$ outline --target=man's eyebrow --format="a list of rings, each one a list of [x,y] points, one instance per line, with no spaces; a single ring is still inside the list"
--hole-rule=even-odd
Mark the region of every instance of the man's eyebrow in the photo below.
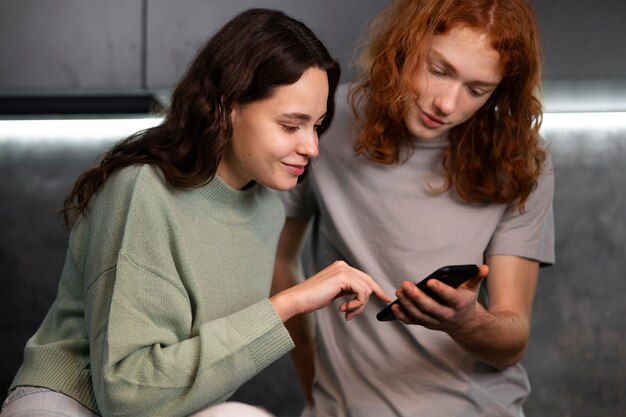
[[[441,54],[435,50],[433,48],[430,52],[431,55],[434,55],[435,58],[440,61],[440,65],[442,65],[446,70],[454,75],[457,75],[457,71],[455,67]]]
[[[441,54],[435,50],[430,50],[430,54],[434,55],[435,58],[440,61],[440,65],[441,65],[449,72],[454,76],[458,75],[456,68]],[[497,87],[499,83],[495,83],[484,81],[476,80],[471,82],[472,85],[486,87],[493,87],[493,88]]]

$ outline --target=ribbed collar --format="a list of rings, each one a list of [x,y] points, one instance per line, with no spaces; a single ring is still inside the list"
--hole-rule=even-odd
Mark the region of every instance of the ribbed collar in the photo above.
[[[217,175],[206,185],[198,189],[197,191],[206,204],[206,208],[210,211],[211,215],[222,220],[230,222],[239,222],[248,220],[255,213],[259,206],[260,202],[259,197],[260,185],[255,183],[242,190],[234,189],[224,182]]]
[[[421,139],[416,137],[412,137],[412,140],[416,148],[445,148],[448,144],[448,134],[447,132],[439,136],[431,139]]]

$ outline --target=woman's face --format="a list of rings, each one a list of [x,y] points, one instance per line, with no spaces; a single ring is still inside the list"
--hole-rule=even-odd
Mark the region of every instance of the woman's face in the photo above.
[[[452,29],[444,34],[434,36],[426,61],[418,71],[417,86],[420,96],[412,99],[405,116],[406,127],[412,135],[421,139],[431,139],[437,137],[469,119],[488,99],[502,78],[500,67],[500,58],[498,52],[492,48],[486,34],[461,26]]]
[[[241,189],[253,180],[275,190],[286,190],[294,187],[310,159],[318,154],[318,138],[317,129],[325,116],[329,89],[326,71],[316,68],[309,68],[295,84],[277,87],[270,98],[235,106],[231,114],[234,129],[229,148],[219,164],[218,171],[220,178],[233,188]]]

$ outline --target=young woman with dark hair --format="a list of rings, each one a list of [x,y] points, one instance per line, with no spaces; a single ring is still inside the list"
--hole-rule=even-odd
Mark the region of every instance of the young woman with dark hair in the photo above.
[[[24,361],[11,386],[1,417],[29,415],[54,416],[187,416],[204,410],[205,415],[222,415],[229,407],[208,407],[223,402],[239,386],[293,347],[293,342],[282,323],[293,316],[322,308],[338,297],[355,296],[340,305],[347,320],[361,313],[372,292],[386,300],[390,299],[369,276],[338,261],[305,282],[268,299],[277,241],[285,217],[280,202],[273,191],[293,188],[318,150],[318,138],[328,127],[334,115],[334,96],[341,70],[323,45],[305,25],[277,11],[254,9],[239,14],[215,34],[201,50],[176,88],[163,123],[129,138],[114,146],[97,166],[80,175],[62,210],[67,224],[74,222],[56,299],[40,327],[24,348]],[[250,406],[238,405],[236,413],[255,414]]]
[[[395,291],[401,303],[392,308],[398,322],[377,322],[376,314],[384,305],[373,301],[358,320],[344,324],[326,311],[316,311],[317,339],[314,345],[304,325],[294,322],[290,334],[299,341],[293,353],[308,401],[316,417],[503,416],[523,416],[523,403],[529,392],[528,379],[520,363],[529,339],[532,307],[540,265],[554,263],[552,201],[554,182],[551,161],[538,133],[542,117],[539,33],[532,10],[527,0],[394,0],[374,21],[364,47],[361,74],[351,89],[340,89],[336,120],[321,147],[321,156],[310,176],[284,197],[288,220],[279,241],[274,287],[277,291],[297,282],[293,270],[309,219],[313,219],[310,260],[313,272],[331,260],[343,260],[374,276],[385,291]],[[481,264],[478,276],[456,289],[432,279],[429,286],[446,304],[440,304],[413,284],[438,268],[450,264]],[[315,350],[315,369],[310,354]]]

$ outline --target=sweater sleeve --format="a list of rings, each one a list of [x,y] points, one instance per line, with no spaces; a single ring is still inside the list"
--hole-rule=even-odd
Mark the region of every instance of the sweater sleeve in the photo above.
[[[192,325],[188,298],[169,280],[121,255],[117,267],[106,272],[90,289],[87,300],[93,316],[107,315],[91,322],[102,323],[90,331],[93,383],[98,405],[103,416],[183,416],[225,399],[243,383],[293,347],[289,336],[268,300],[263,300],[231,315],[201,325],[198,336],[187,338]]]
[[[92,382],[97,405],[102,416],[185,416],[213,404],[223,401],[242,384],[292,348],[293,342],[268,299],[248,302],[232,301],[242,306],[222,315],[214,314],[200,318],[197,314],[197,293],[183,277],[193,273],[179,252],[178,239],[185,239],[181,231],[176,229],[176,218],[164,198],[165,192],[144,172],[136,182],[113,180],[93,207],[88,247],[82,260],[89,284],[85,291],[85,321],[89,338]],[[97,258],[113,252],[117,254],[108,262],[100,262]],[[93,272],[92,264],[109,265]],[[115,199],[124,199],[125,204],[108,204]],[[221,259],[207,259],[206,262],[228,262]]]

